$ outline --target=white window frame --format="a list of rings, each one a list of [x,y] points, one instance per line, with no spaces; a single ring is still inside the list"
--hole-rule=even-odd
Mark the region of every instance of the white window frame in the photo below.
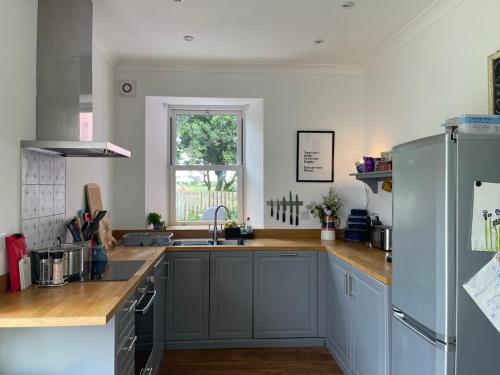
[[[213,106],[198,106],[196,107],[172,107],[169,111],[169,125],[170,129],[169,136],[170,140],[169,183],[169,222],[173,225],[204,225],[212,223],[212,221],[177,221],[176,214],[177,210],[176,203],[176,172],[180,170],[185,171],[219,171],[228,170],[237,172],[237,188],[238,218],[230,218],[242,222],[244,218],[244,175],[243,152],[244,112],[243,108],[237,108],[225,109]],[[193,115],[232,115],[238,117],[238,133],[237,156],[237,164],[233,165],[176,165],[176,124],[175,117],[182,114]]]

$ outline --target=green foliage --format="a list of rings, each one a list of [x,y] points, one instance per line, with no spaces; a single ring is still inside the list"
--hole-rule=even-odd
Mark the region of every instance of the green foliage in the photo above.
[[[161,223],[162,215],[158,213],[154,212],[150,212],[147,217],[147,221],[149,225],[154,224],[152,225]]]
[[[305,207],[314,217],[318,217],[322,223],[325,219],[325,216],[330,216],[334,219],[338,219],[338,213],[342,205],[342,199],[339,191],[335,187],[331,187],[329,190],[327,195],[322,197],[322,202],[312,202]]]
[[[200,115],[179,115],[177,118],[177,143],[176,158],[178,164],[191,165],[233,165],[237,163],[238,129],[237,116],[225,115],[210,116]],[[217,182],[210,181],[210,173],[204,173],[204,182],[208,190],[225,191],[235,191],[236,173],[230,179],[226,171],[215,171]]]

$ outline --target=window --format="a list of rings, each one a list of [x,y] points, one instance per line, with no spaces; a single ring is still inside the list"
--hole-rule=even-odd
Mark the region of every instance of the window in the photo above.
[[[205,223],[213,221],[203,214],[210,208],[223,204],[229,208],[232,220],[241,220],[243,216],[243,175],[242,152],[242,111],[204,110],[188,110],[176,109],[171,111],[171,152],[170,175],[170,222],[174,224],[190,224]]]

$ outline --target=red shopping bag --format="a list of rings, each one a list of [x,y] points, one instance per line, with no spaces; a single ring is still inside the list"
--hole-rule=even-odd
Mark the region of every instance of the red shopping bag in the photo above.
[[[5,238],[6,244],[8,263],[9,270],[10,276],[10,285],[9,292],[15,292],[20,290],[19,260],[24,256],[27,256],[27,249],[24,235],[19,233],[11,235]]]

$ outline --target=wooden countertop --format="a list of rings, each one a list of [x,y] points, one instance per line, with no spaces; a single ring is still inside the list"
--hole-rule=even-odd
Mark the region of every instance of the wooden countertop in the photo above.
[[[23,292],[0,295],[0,328],[25,327],[89,326],[98,325],[105,325],[113,316],[132,291],[136,289],[145,274],[151,270],[155,263],[166,250],[161,247],[131,247],[129,248],[117,248],[110,251],[110,260],[146,260],[141,268],[127,281],[123,281],[70,283],[61,288],[38,288],[32,287]]]
[[[62,288],[30,288],[26,291],[12,294],[0,294],[0,328],[27,327],[86,326],[105,325],[113,316],[132,291],[136,289],[142,279],[151,269],[164,252],[199,251],[248,251],[252,250],[307,251],[327,251],[386,285],[392,284],[391,271],[391,264],[385,261],[385,252],[371,248],[364,244],[345,242],[341,240],[333,241],[322,241],[318,239],[291,239],[259,238],[246,241],[245,246],[223,246],[167,247],[117,247],[110,252],[109,260],[145,260],[145,264],[140,268],[132,278],[126,281],[70,283]]]

